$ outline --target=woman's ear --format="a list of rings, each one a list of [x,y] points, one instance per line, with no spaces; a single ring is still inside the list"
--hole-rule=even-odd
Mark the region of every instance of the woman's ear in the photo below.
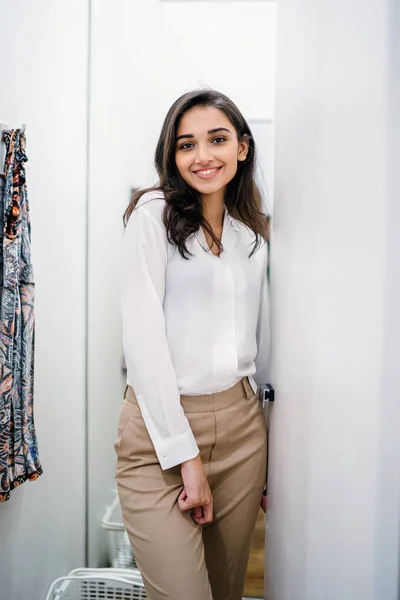
[[[249,139],[247,135],[244,135],[238,145],[238,161],[242,161],[246,160],[248,154],[249,148]]]

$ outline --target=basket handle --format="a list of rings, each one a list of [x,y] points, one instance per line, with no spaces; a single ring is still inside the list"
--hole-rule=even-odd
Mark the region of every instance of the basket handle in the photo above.
[[[139,580],[135,581],[130,580],[114,575],[109,575],[105,573],[104,574],[98,575],[65,576],[57,578],[51,585],[51,586],[45,600],[52,600],[54,591],[56,587],[59,584],[69,580],[78,580],[95,581],[99,581],[105,579],[109,581],[114,581],[114,582],[127,584],[131,586],[133,585],[137,585],[144,588],[143,582]]]

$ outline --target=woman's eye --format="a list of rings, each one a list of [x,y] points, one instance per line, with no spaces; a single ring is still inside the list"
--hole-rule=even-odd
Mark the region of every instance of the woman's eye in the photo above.
[[[217,143],[218,144],[223,142],[227,139],[221,136],[220,136],[216,138],[214,138],[213,143]]]
[[[180,147],[182,150],[186,150],[191,148],[192,146],[193,148],[193,144],[191,143],[185,143],[180,146]]]

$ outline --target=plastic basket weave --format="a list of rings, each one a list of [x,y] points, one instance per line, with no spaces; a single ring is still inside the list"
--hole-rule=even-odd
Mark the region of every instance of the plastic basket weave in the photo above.
[[[108,508],[101,522],[101,527],[105,530],[107,550],[109,563],[112,568],[138,568],[136,563],[125,526],[123,525],[120,505],[117,493],[112,503]]]
[[[145,600],[147,597],[139,570],[133,569],[86,569],[82,568],[73,570],[65,577],[59,578],[53,582],[46,597],[46,600]]]

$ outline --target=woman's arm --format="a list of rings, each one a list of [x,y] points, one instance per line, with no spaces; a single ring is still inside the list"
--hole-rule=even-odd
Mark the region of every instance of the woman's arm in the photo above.
[[[123,244],[122,303],[123,345],[127,369],[127,378],[133,387],[148,431],[151,438],[162,469],[167,469],[196,457],[199,453],[198,447],[180,402],[180,395],[167,341],[163,308],[163,302],[165,287],[165,271],[167,263],[167,241],[164,226],[148,205],[144,204],[134,210],[125,229]]]

